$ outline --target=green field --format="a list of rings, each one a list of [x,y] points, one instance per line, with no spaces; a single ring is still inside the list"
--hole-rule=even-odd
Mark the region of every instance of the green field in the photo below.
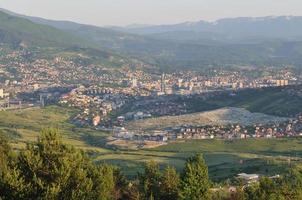
[[[26,143],[36,140],[42,128],[53,127],[58,128],[62,134],[64,141],[69,144],[86,151],[97,162],[104,162],[114,164],[120,166],[123,172],[130,177],[136,176],[137,172],[141,171],[145,162],[151,160],[159,162],[160,166],[170,165],[175,166],[180,172],[187,157],[195,153],[199,152],[203,153],[209,168],[211,178],[215,181],[221,181],[232,177],[241,172],[267,174],[274,174],[283,172],[288,165],[299,162],[302,155],[302,139],[264,139],[236,140],[232,141],[212,140],[181,141],[156,148],[148,150],[125,150],[111,149],[106,146],[105,139],[109,134],[88,128],[82,128],[76,127],[69,122],[69,118],[77,112],[76,110],[63,107],[51,106],[42,109],[38,108],[10,111],[0,111],[0,131],[10,137],[14,148],[18,150],[22,149]],[[290,156],[295,161],[288,162]]]
[[[221,152],[228,152],[253,153],[269,155],[278,155],[289,156],[294,154],[302,157],[302,138],[284,138],[280,139],[256,139],[234,140],[196,140],[186,141],[171,143],[168,145],[157,148],[155,151],[174,152],[194,152],[198,151],[207,152],[214,152],[212,151]]]
[[[107,136],[107,133],[96,131],[92,129],[88,128],[79,128],[75,126],[69,122],[70,117],[78,111],[70,108],[59,107],[55,106],[50,106],[42,109],[40,108],[30,108],[21,110],[5,111],[0,111],[0,132],[9,136],[12,140],[13,146],[17,149],[24,147],[26,143],[35,141],[38,136],[40,131],[44,128],[57,128],[62,134],[64,140],[67,143],[86,150],[97,151],[107,151],[106,149],[100,148],[96,148],[88,144],[90,141],[83,138],[95,137],[99,137],[103,138]]]
[[[168,144],[168,145],[149,150],[131,151],[124,151],[116,152],[113,154],[106,154],[96,157],[95,160],[102,162],[108,162],[118,165],[125,170],[128,175],[135,175],[138,171],[142,170],[143,162],[150,160],[154,160],[158,162],[163,166],[168,164],[174,166],[180,171],[184,164],[186,158],[196,153],[203,153],[209,169],[211,178],[216,181],[220,181],[232,177],[241,172],[272,175],[284,172],[290,164],[300,163],[302,158],[302,139],[272,139],[268,140],[264,139],[259,139],[257,140],[252,139],[248,140],[236,140],[232,141],[210,140],[182,141]]]

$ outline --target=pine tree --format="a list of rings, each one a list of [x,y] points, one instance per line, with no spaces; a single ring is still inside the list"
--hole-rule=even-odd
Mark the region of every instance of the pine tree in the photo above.
[[[161,199],[170,200],[175,200],[179,199],[179,192],[180,180],[179,176],[176,171],[175,168],[171,167],[168,166],[164,171],[162,176],[161,179],[161,184],[160,193]]]
[[[144,195],[146,199],[149,199],[152,195],[152,198],[157,199],[159,199],[160,185],[161,184],[160,181],[161,175],[160,171],[159,166],[156,162],[152,161],[149,161],[151,162],[146,163],[145,167],[144,172],[143,174],[139,174],[139,177],[140,189]]]
[[[114,180],[113,168],[109,166],[95,166],[82,152],[63,144],[57,130],[52,129],[48,129],[43,131],[37,143],[28,145],[26,149],[19,154],[14,167],[10,167],[3,177],[0,188],[1,199],[40,199],[44,200],[61,199],[75,200],[80,199],[99,199],[104,200],[111,199],[115,184]]]
[[[182,174],[181,189],[181,195],[182,199],[191,200],[206,200],[210,198],[209,191],[209,186],[210,186],[208,174],[208,169],[203,158],[201,154],[196,154],[195,156],[191,157],[187,160]]]
[[[88,170],[91,166],[88,158],[83,155],[83,153],[63,144],[57,130],[53,129],[43,130],[41,135],[36,144],[28,145],[26,150],[20,153],[17,163],[17,168],[20,172],[20,176],[19,179],[23,179],[26,184],[30,185],[29,189],[23,191],[23,194],[28,197],[38,197],[44,199],[61,199],[65,198],[72,199],[87,199],[86,194],[84,193],[90,192],[93,184],[91,180],[88,176]]]
[[[115,185],[114,171],[113,167],[112,167],[108,165],[102,165],[100,166],[96,166],[95,165],[93,174],[91,178],[92,178],[94,184],[92,189],[93,199],[104,200],[112,199],[113,197]]]

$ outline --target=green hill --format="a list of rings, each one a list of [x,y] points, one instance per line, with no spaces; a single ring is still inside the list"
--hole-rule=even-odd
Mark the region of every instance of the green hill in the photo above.
[[[278,87],[255,89],[248,89],[235,92],[223,92],[219,94],[209,97],[205,99],[199,96],[195,96],[189,99],[185,100],[187,107],[190,112],[198,112],[226,107],[237,107],[246,109],[252,112],[257,112],[272,115],[284,117],[293,117],[298,114],[302,112],[302,100],[301,93],[302,85],[295,85],[297,86]]]
[[[110,67],[119,67],[125,65],[136,66],[136,62],[141,62],[130,57],[121,56],[103,47],[96,45],[94,41],[89,41],[84,38],[90,37],[79,37],[67,31],[58,29],[54,27],[42,24],[35,23],[27,19],[17,16],[9,14],[0,10],[0,44],[9,50],[19,50],[23,48],[28,50],[32,53],[24,59],[28,59],[30,61],[41,58],[46,59],[51,59],[55,56],[72,57],[80,57],[77,55],[83,55],[81,59],[85,57],[84,61],[87,65],[94,64]]]
[[[51,47],[81,46],[84,47],[94,47],[90,43],[85,41],[82,39],[72,35],[65,32],[46,25],[36,24],[26,19],[21,18],[9,15],[5,13],[0,11],[0,42],[9,44],[18,45],[22,44],[28,46]]]

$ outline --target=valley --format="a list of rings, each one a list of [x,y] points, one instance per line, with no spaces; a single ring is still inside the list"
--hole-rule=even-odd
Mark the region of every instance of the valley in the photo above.
[[[127,20],[122,11],[112,12],[108,1],[106,6],[90,9],[83,17],[84,7],[77,11],[77,21],[58,20],[61,6],[57,6],[58,15],[51,19],[27,15],[0,8],[0,200],[13,199],[47,199],[154,200],[276,200],[288,200],[301,199],[302,195],[302,17],[284,15],[261,17],[227,17],[210,21],[199,20],[155,25],[95,25],[113,16],[120,21]],[[131,14],[141,16],[134,19],[144,20],[150,9],[142,15],[140,5],[132,6]],[[71,15],[78,9],[72,9],[73,4],[84,4],[80,1],[61,5],[69,7],[63,11]],[[85,21],[104,14],[108,16],[86,23]],[[152,19],[161,16],[158,10],[152,14]],[[117,1],[117,5],[124,9],[123,3]],[[52,15],[50,11],[43,16]],[[180,8],[186,9],[189,4]]]
[[[70,118],[79,111],[73,109],[55,106],[51,106],[43,108],[32,108],[23,110],[9,111],[1,111],[1,133],[10,137],[13,147],[18,150],[23,149],[27,143],[31,143],[39,137],[39,133],[42,128],[53,127],[58,129],[62,135],[64,142],[83,150],[91,156],[96,163],[110,163],[119,166],[127,176],[133,177],[142,170],[142,164],[147,161],[152,160],[159,162],[161,166],[171,165],[181,170],[186,158],[196,152],[200,152],[204,154],[207,163],[209,167],[210,175],[214,180],[219,181],[231,178],[238,173],[244,171],[271,175],[275,173],[280,173],[290,164],[300,162],[302,149],[298,138],[264,139],[246,139],[224,140],[217,139],[203,140],[183,140],[171,142],[161,147],[149,149],[132,150],[124,148],[120,149],[110,145],[106,144],[107,137],[112,133],[97,130],[87,127],[77,127],[70,123]]]

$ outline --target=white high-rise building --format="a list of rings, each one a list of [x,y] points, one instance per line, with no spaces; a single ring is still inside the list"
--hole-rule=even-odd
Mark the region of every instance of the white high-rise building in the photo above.
[[[137,81],[136,77],[135,79],[134,77],[132,80],[132,87],[134,88],[138,86]]]
[[[5,89],[0,89],[0,97],[1,99],[7,97],[9,97],[9,93],[5,93],[4,90]]]
[[[163,73],[161,76],[161,92],[165,93],[166,87],[166,75]]]
[[[4,90],[2,89],[0,89],[0,98],[4,98]]]

